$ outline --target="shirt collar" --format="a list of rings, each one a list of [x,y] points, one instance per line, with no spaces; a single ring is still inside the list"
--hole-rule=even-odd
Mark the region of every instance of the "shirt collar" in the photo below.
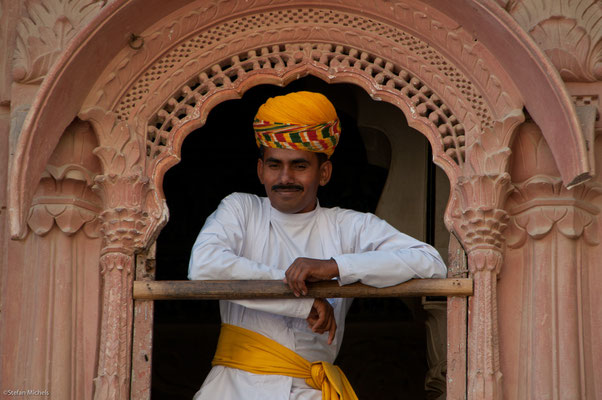
[[[316,207],[311,211],[303,213],[296,213],[294,214],[281,212],[276,209],[270,204],[270,213],[272,218],[280,221],[294,223],[307,223],[316,216],[321,208],[318,199],[316,199]],[[268,198],[265,199],[269,202]]]

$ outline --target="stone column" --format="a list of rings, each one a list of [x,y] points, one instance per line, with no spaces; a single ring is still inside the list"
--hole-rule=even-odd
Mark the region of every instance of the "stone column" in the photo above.
[[[511,189],[508,168],[508,158],[511,152],[508,146],[516,128],[525,118],[520,110],[516,110],[501,120],[496,122],[476,135],[466,150],[466,162],[464,166],[464,175],[458,178],[448,212],[451,219],[446,221],[461,240],[467,255],[469,272],[474,281],[474,295],[469,299],[467,389],[469,399],[502,399],[502,374],[500,366],[497,303],[497,279],[502,263],[505,242],[502,233],[507,226],[508,216],[503,206]]]
[[[600,227],[598,222],[602,197],[602,185],[596,180],[568,190],[563,186],[551,155],[538,127],[532,123],[523,126],[517,140],[513,176],[516,180],[515,189],[506,204],[510,214],[510,226],[506,234],[508,247],[508,259],[501,288],[505,300],[501,305],[501,320],[505,322],[504,364],[511,370],[511,391],[508,395],[511,399],[553,398],[559,400],[597,398],[595,368],[596,359],[600,359],[599,334],[600,313],[596,314],[599,292],[602,285],[596,277],[599,266],[598,254]]]
[[[146,173],[144,152],[145,138],[136,134],[129,122],[119,121],[114,113],[96,107],[82,113],[80,117],[91,122],[98,137],[99,146],[93,151],[101,161],[103,173],[95,178],[94,188],[103,200],[104,211],[100,215],[103,243],[100,260],[101,288],[101,326],[97,372],[94,381],[94,399],[99,399],[126,400],[130,395],[130,385],[132,342],[133,301],[132,292],[135,264],[135,253],[143,250],[152,240],[164,218],[161,205]]]
[[[499,359],[497,308],[497,277],[503,260],[503,238],[501,233],[506,226],[507,216],[506,212],[498,207],[505,197],[509,188],[509,175],[505,174],[473,177],[458,184],[463,197],[464,205],[462,212],[461,228],[464,233],[464,243],[467,254],[469,271],[474,281],[474,295],[469,299],[468,364],[468,399],[502,399],[502,376]]]

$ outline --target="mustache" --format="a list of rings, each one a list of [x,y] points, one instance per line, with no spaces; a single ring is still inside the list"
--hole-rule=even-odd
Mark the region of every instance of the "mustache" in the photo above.
[[[276,184],[278,185],[273,185],[271,188],[272,191],[281,190],[297,190],[302,191],[304,190],[303,186],[294,184],[284,185],[286,184]]]

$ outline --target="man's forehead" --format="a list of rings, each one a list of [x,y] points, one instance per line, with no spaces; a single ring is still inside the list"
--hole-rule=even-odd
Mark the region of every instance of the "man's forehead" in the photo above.
[[[264,149],[264,160],[273,159],[283,161],[293,161],[304,160],[310,162],[313,160],[317,159],[317,155],[314,152],[299,150],[288,149],[270,148],[269,147]]]

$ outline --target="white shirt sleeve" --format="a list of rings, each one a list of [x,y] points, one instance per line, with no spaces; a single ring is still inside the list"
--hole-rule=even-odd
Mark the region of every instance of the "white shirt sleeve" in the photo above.
[[[282,280],[285,275],[285,271],[270,267],[241,256],[244,236],[246,225],[244,205],[240,203],[235,195],[230,195],[222,201],[215,212],[208,217],[193,246],[189,264],[188,280]],[[314,299],[294,299],[282,300],[262,299],[260,300],[244,300],[232,302],[254,309],[292,317],[305,318],[309,315]]]
[[[365,214],[344,210],[339,216],[340,230],[344,244],[348,245],[343,254],[333,257],[339,268],[339,283],[343,285],[359,281],[365,284],[376,287],[383,287],[392,286],[414,278],[444,278],[447,273],[447,269],[438,252],[431,246],[415,239],[398,231],[385,221],[372,214]]]

